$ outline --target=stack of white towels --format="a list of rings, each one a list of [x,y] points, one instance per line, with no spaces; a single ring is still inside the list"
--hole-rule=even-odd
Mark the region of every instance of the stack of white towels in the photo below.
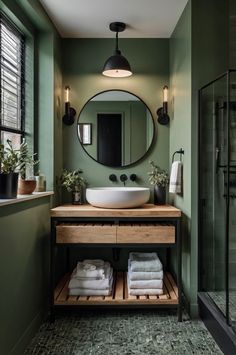
[[[159,295],[163,294],[163,267],[161,262],[156,252],[149,253],[133,252],[129,254],[127,279],[128,287],[128,291],[130,295],[138,296],[145,295]]]
[[[95,260],[85,260],[81,262],[78,262],[76,267],[73,272],[68,286],[69,291],[69,295],[76,296],[105,296],[110,295],[112,291],[113,277],[113,270],[109,262],[108,262],[99,259]]]

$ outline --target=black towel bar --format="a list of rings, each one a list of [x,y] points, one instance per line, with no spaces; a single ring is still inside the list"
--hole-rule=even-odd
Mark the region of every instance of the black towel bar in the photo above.
[[[182,148],[178,150],[173,153],[172,158],[172,164],[174,162],[175,154],[180,154],[180,158],[182,161],[182,155],[184,154],[184,150]]]

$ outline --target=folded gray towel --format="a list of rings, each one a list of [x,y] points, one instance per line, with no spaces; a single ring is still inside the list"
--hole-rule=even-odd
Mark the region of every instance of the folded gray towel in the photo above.
[[[130,275],[128,272],[128,284],[130,289],[162,289],[163,287],[163,280],[132,280],[130,279]]]
[[[142,271],[138,272],[133,271],[131,272],[130,264],[130,260],[128,260],[128,269],[130,280],[154,280],[152,279],[162,280],[163,278],[163,270],[161,271],[156,271],[158,272],[152,271]]]
[[[151,295],[162,295],[163,293],[163,289],[130,289],[128,285],[128,293],[131,295],[137,296],[146,295],[144,296]]]
[[[130,264],[130,268],[132,272],[136,272],[147,271],[145,272],[153,271],[158,272],[163,270],[162,264],[160,260],[155,252],[151,253],[147,253],[131,252],[129,255]]]

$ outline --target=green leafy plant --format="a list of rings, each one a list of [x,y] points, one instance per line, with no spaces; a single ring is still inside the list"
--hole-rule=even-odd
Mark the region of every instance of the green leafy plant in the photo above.
[[[81,188],[81,187],[85,186],[85,182],[84,178],[79,175],[84,172],[80,169],[74,171],[70,171],[66,169],[64,169],[60,178],[60,180],[61,186],[65,187],[69,193],[70,192],[72,191],[75,192],[79,192]]]
[[[154,163],[153,161],[149,161],[149,162],[151,166],[151,170],[149,173],[148,171],[149,181],[151,184],[152,185],[157,185],[163,187],[164,187],[168,184],[169,180],[169,177],[167,172],[155,164]]]
[[[8,174],[12,173],[16,171],[20,164],[20,157],[19,150],[14,149],[11,141],[9,140],[7,140],[7,147],[5,147],[2,143],[0,146],[0,172],[3,173]]]
[[[26,172],[27,166],[38,164],[39,161],[34,159],[35,154],[31,155],[29,154],[28,145],[24,139],[23,142],[22,142],[19,149],[15,149],[12,144],[11,140],[7,140],[7,144],[6,148],[2,143],[0,146],[0,172],[3,173],[7,174],[19,171],[21,178],[24,179],[26,178]]]
[[[20,146],[19,153],[19,163],[20,161],[19,167],[19,171],[21,179],[24,180],[26,179],[26,171],[28,166],[34,167],[33,166],[39,163],[39,160],[35,160],[35,157],[36,153],[32,154],[34,155],[29,154],[28,144],[27,144],[25,140],[24,139]]]

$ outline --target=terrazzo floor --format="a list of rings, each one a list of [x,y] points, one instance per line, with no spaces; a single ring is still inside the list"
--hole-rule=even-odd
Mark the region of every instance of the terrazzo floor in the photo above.
[[[208,355],[212,354],[217,355],[222,353],[208,331],[200,320],[190,320],[186,313],[184,315],[182,324],[177,322],[176,311],[150,310],[132,310],[128,311],[116,310],[92,310],[81,312],[77,314],[58,315],[54,324],[46,323],[43,324],[27,349],[24,355],[116,355],[166,355],[203,354]]]
[[[213,292],[208,292],[208,294],[212,299],[218,308],[220,309],[224,316],[225,316],[226,312],[226,292],[224,291],[215,291]],[[236,292],[235,290],[229,292],[229,316],[232,327],[236,330]]]

